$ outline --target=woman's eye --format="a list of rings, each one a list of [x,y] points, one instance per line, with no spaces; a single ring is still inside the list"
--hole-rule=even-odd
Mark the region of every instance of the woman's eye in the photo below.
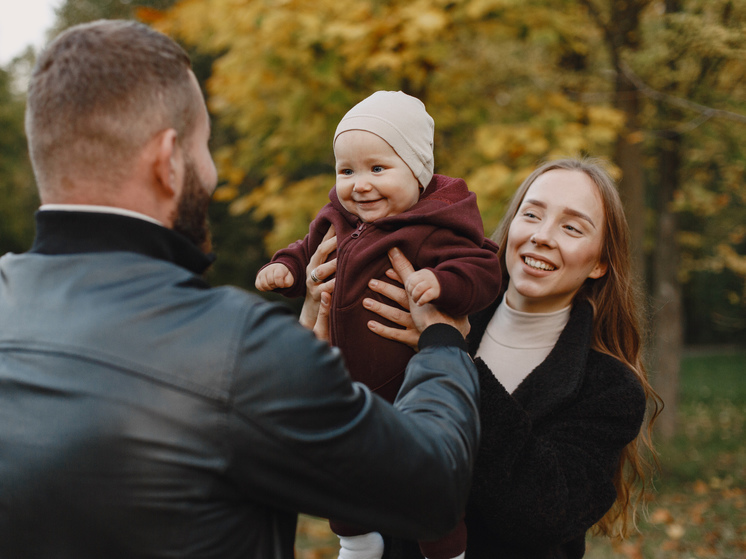
[[[536,218],[537,216],[533,212],[529,211],[524,211],[523,214],[524,217],[531,218]]]
[[[581,234],[582,232],[581,230],[572,225],[566,224],[568,225],[565,225],[566,230],[571,231],[569,232]]]

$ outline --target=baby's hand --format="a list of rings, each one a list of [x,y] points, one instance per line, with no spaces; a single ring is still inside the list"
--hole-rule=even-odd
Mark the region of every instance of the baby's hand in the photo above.
[[[405,287],[410,294],[415,303],[419,306],[421,306],[438,298],[441,290],[439,283],[434,273],[430,270],[426,269],[422,269],[411,274],[407,280]]]
[[[291,287],[294,283],[294,278],[288,267],[280,263],[275,263],[267,266],[260,270],[255,281],[255,287],[261,291],[271,291],[275,289]]]

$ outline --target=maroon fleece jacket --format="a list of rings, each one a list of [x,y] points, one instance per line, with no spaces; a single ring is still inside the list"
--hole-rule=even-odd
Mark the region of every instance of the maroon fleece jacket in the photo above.
[[[329,193],[330,202],[316,216],[306,237],[277,252],[270,262],[286,264],[295,279],[294,286],[276,291],[290,297],[304,296],[306,267],[330,225],[334,225],[338,242],[336,254],[338,261],[330,318],[331,342],[341,349],[353,379],[362,382],[388,400],[393,401],[401,384],[405,367],[414,352],[403,344],[385,339],[371,332],[367,327],[368,320],[386,321],[363,307],[362,299],[368,297],[391,303],[366,287],[371,278],[388,281],[384,273],[391,266],[386,252],[397,246],[417,269],[428,268],[434,272],[440,284],[441,296],[433,302],[439,309],[453,316],[464,316],[485,308],[499,295],[500,269],[496,245],[484,237],[484,229],[474,193],[470,192],[462,179],[435,175],[418,202],[410,210],[366,224],[345,209],[338,200],[335,187]]]

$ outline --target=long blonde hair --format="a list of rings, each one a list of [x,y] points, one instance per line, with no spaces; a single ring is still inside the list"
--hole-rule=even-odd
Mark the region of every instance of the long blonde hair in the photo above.
[[[652,426],[663,407],[663,402],[649,383],[642,359],[641,317],[639,316],[637,287],[631,269],[628,226],[621,201],[614,181],[604,167],[601,160],[586,158],[580,159],[571,158],[545,162],[525,179],[514,195],[505,214],[492,239],[498,244],[503,273],[502,290],[506,290],[509,278],[505,258],[509,228],[529,188],[538,177],[549,171],[558,169],[583,172],[595,183],[602,198],[605,218],[601,261],[607,264],[607,273],[596,279],[587,279],[575,296],[575,300],[587,300],[592,306],[594,315],[592,339],[593,349],[612,356],[624,363],[635,373],[644,390],[648,409],[646,425],[635,440],[628,444],[622,452],[614,478],[617,498],[613,506],[595,526],[595,531],[604,535],[623,537],[628,533],[630,524],[635,524],[636,511],[650,485],[654,466],[657,462],[652,440]]]

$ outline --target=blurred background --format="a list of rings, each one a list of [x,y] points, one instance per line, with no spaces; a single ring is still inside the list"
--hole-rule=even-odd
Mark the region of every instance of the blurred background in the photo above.
[[[655,432],[662,459],[657,494],[636,538],[620,543],[591,540],[589,557],[743,557],[746,553],[746,446],[743,439],[746,407],[746,173],[746,0],[55,0],[43,38],[49,40],[71,25],[101,18],[135,18],[172,36],[188,50],[208,101],[213,127],[212,149],[221,177],[210,213],[218,260],[207,278],[215,285],[230,283],[252,290],[255,272],[279,248],[304,235],[311,219],[326,200],[334,179],[331,140],[338,120],[356,103],[378,89],[402,90],[421,99],[436,122],[436,172],[464,178],[477,195],[488,235],[494,230],[513,191],[538,163],[555,157],[589,155],[606,159],[619,183],[632,233],[633,264],[641,282],[647,332],[647,362],[654,385],[667,404]],[[0,253],[26,251],[34,236],[33,213],[38,204],[23,131],[25,85],[40,44],[33,44],[0,63]],[[337,557],[324,522],[301,516],[298,557]],[[0,34],[8,32],[21,17],[19,1],[0,10]]]

